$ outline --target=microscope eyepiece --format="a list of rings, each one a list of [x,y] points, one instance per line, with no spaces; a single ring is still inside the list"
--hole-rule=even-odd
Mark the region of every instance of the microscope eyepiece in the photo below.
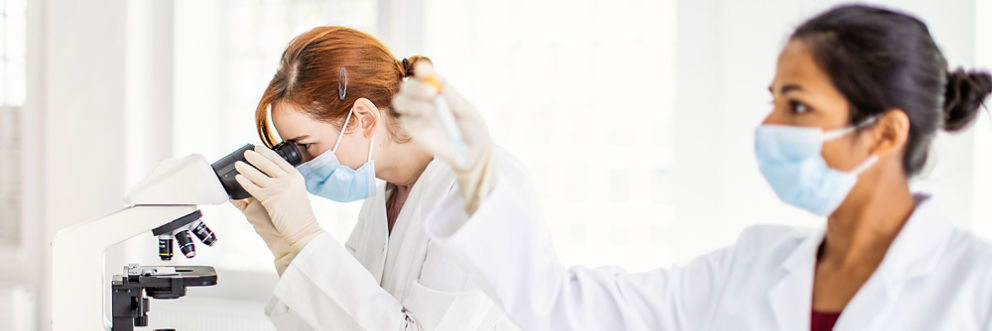
[[[234,167],[235,162],[239,161],[246,162],[244,155],[245,151],[254,149],[254,145],[247,144],[218,160],[211,165],[226,192],[232,200],[238,200],[251,197],[234,179],[238,173]],[[285,141],[272,148],[276,153],[293,166],[297,166],[302,163],[302,156],[300,152],[293,141]]]
[[[284,141],[274,146],[272,149],[285,160],[292,165],[296,166],[302,163],[302,156],[294,141]]]

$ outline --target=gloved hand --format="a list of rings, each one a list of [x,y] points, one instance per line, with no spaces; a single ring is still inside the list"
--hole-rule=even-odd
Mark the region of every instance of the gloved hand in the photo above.
[[[275,228],[267,212],[262,205],[257,199],[249,197],[241,200],[230,200],[231,204],[241,210],[258,235],[262,238],[274,256],[274,264],[279,275],[281,275],[292,259],[290,245],[279,233]]]
[[[289,254],[286,258],[290,261],[314,238],[324,231],[317,222],[309,201],[303,177],[295,168],[270,149],[260,146],[256,146],[255,151],[249,150],[245,152],[245,158],[251,166],[241,161],[235,162],[235,168],[240,173],[234,177],[236,181],[263,206],[269,217],[274,228],[289,245]]]
[[[401,125],[421,146],[445,161],[451,163],[456,172],[466,211],[470,214],[474,212],[490,191],[495,180],[493,161],[493,144],[481,114],[451,86],[434,74],[433,68],[428,62],[421,62],[416,64],[414,77],[403,82],[398,93],[393,100],[393,107],[400,115]],[[463,136],[464,150],[458,151],[446,132],[438,115],[436,99],[439,95],[446,101]]]

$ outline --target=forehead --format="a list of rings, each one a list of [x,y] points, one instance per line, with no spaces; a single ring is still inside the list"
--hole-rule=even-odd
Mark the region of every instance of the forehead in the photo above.
[[[816,89],[834,89],[828,75],[823,71],[815,61],[811,50],[807,43],[801,40],[791,40],[783,49],[778,58],[776,74],[773,86],[781,87],[782,85],[793,84],[800,84],[805,90]]]
[[[286,102],[277,102],[272,105],[272,118],[273,124],[281,137],[285,139],[311,133],[323,126],[321,122],[316,120],[311,117],[300,107],[294,104]]]

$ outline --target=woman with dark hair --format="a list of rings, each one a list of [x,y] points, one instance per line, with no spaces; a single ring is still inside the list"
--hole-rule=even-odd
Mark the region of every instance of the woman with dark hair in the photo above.
[[[481,203],[467,215],[453,217],[463,205],[453,200],[426,222],[428,234],[471,266],[486,283],[485,289],[524,330],[992,330],[992,245],[964,229],[957,228],[941,211],[938,197],[911,192],[907,181],[925,165],[930,143],[940,129],[956,132],[972,124],[984,99],[992,92],[992,77],[986,72],[951,70],[924,23],[908,14],[862,5],[845,5],[815,16],[796,29],[781,52],[772,84],[773,108],[755,132],[755,149],[759,169],[779,197],[786,203],[826,218],[825,226],[809,229],[772,225],[756,226],[745,230],[735,244],[696,259],[684,267],[634,274],[614,270],[561,266],[550,244],[539,213],[527,204],[536,199],[519,190],[527,184],[502,174],[484,157],[475,161],[483,165],[456,168],[461,183],[479,183],[473,190]],[[446,146],[432,116],[434,96],[421,80],[409,80],[393,102],[410,134],[425,146]],[[483,127],[471,107],[461,102],[451,107],[464,132]],[[470,150],[487,150],[491,145],[470,143]],[[435,148],[436,155],[451,161],[451,153]],[[457,100],[455,93],[447,90],[440,95]]]

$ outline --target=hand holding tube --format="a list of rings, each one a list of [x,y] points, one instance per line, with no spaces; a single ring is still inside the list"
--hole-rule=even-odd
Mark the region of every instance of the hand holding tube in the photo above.
[[[494,181],[493,166],[493,144],[481,114],[451,86],[434,74],[433,67],[428,63],[422,62],[417,64],[414,77],[403,82],[398,93],[393,99],[393,108],[401,115],[400,120],[403,127],[420,145],[443,160],[451,163],[458,174],[459,185],[467,212],[472,214],[489,192]]]

